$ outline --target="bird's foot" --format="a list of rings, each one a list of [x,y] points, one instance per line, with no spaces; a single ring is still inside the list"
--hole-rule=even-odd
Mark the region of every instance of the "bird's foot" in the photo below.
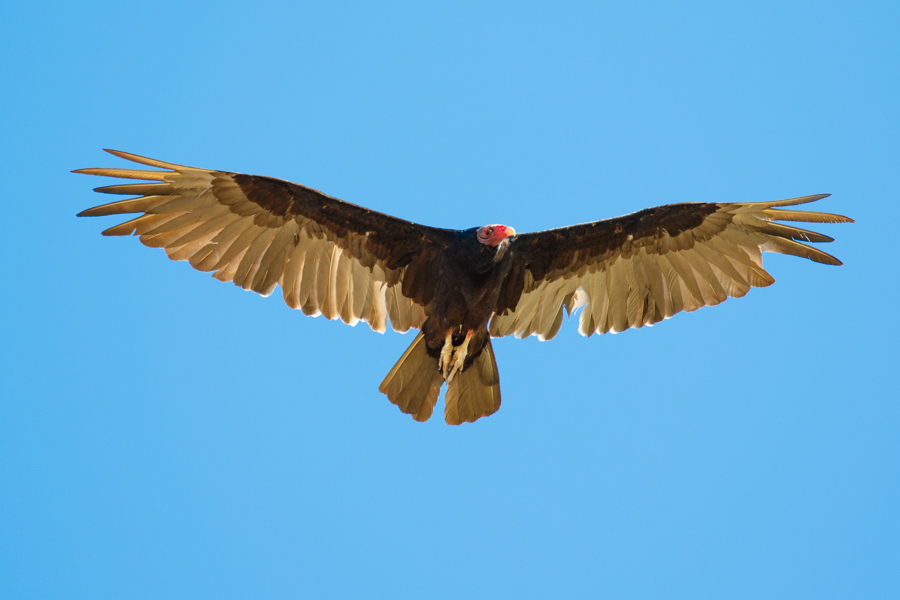
[[[439,358],[439,371],[444,378],[446,381],[453,355],[452,330],[447,333]]]
[[[452,380],[456,373],[461,372],[464,366],[467,355],[468,347],[471,338],[474,332],[472,330],[468,331],[462,344],[451,351],[452,356],[449,359],[444,368],[443,373],[447,382]],[[449,366],[449,373],[446,372]],[[450,344],[452,349],[452,340]]]

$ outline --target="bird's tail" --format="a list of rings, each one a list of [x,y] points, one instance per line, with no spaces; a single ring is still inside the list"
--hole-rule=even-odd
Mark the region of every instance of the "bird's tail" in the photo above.
[[[432,414],[444,380],[438,368],[438,359],[428,355],[424,337],[421,331],[381,383],[379,390],[388,396],[390,401],[418,421],[427,421]],[[499,375],[491,343],[489,338],[484,348],[467,368],[454,376],[449,383],[445,401],[445,421],[453,426],[495,413],[500,407]]]
[[[455,425],[465,422],[473,422],[481,417],[491,415],[499,409],[501,400],[500,395],[499,375],[490,339],[489,337],[483,349],[466,369],[455,375],[449,383],[445,399],[445,420],[447,424]]]
[[[381,383],[379,390],[388,396],[389,400],[404,412],[411,415],[415,420],[424,422],[431,416],[443,383],[443,378],[438,368],[438,359],[428,355],[423,333],[420,332]]]

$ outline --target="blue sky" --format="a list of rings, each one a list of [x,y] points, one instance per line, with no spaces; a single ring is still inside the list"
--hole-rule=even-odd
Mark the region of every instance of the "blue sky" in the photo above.
[[[4,194],[3,400],[0,404],[0,598],[345,597],[890,598],[900,589],[900,410],[895,382],[898,354],[896,234],[900,8],[889,2],[478,3],[148,3],[12,3],[0,25]],[[819,209],[850,215],[857,224],[816,227],[838,240],[826,249],[846,262],[840,269],[768,254],[775,286],[638,331],[582,339],[573,320],[553,342],[496,340],[504,403],[497,415],[463,427],[413,423],[376,389],[412,337],[310,318],[173,262],[133,240],[99,236],[113,219],[75,219],[75,213],[105,200],[90,190],[105,180],[70,174],[75,168],[123,165],[104,146],[196,166],[271,175],[303,183],[349,201],[430,225],[461,228],[500,221],[524,232],[609,217],[668,202],[769,200],[829,192]]]

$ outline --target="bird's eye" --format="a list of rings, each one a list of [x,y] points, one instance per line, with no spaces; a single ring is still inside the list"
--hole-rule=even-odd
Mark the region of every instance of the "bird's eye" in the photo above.
[[[485,227],[482,231],[482,237],[487,238],[493,235],[493,228],[491,227]]]

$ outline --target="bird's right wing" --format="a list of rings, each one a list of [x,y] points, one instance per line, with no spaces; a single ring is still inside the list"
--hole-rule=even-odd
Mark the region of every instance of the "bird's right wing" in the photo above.
[[[84,210],[79,217],[134,213],[141,215],[103,231],[104,235],[138,235],[144,245],[163,248],[172,260],[187,260],[198,270],[212,272],[214,277],[267,296],[280,284],[286,304],[308,315],[321,315],[353,324],[361,320],[383,333],[388,320],[398,332],[421,327],[430,307],[434,287],[432,264],[442,245],[451,240],[455,232],[420,225],[335,199],[314,189],[273,178],[186,167],[117,151],[108,151],[118,157],[165,170],[93,168],[74,171],[78,173],[149,181],[96,188],[98,192],[139,196]]]
[[[618,218],[517,236],[510,247],[514,262],[504,282],[490,328],[490,335],[553,338],[560,328],[564,308],[570,313],[583,305],[578,330],[584,335],[621,331],[659,322],[681,311],[689,311],[746,294],[751,287],[769,286],[775,280],[763,269],[761,251],[789,254],[832,265],[842,264],[835,257],[800,242],[832,242],[828,236],[783,224],[776,221],[829,223],[852,222],[848,217],[826,213],[781,208],[812,202],[828,196],[817,195],[772,202],[742,203],[687,203],[655,207]]]

